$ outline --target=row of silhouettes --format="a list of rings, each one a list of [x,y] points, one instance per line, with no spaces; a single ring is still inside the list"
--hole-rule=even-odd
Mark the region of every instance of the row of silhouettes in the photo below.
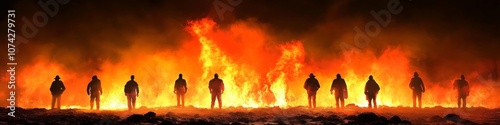
[[[94,104],[96,105],[96,109],[99,110],[100,108],[100,97],[103,93],[100,81],[96,75],[94,75],[89,83],[87,87],[87,93],[90,97],[90,110],[94,109]],[[127,96],[127,101],[128,109],[130,110],[135,109],[136,99],[139,95],[139,88],[138,83],[134,80],[135,76],[131,74],[131,79],[125,84],[124,91],[126,98]],[[213,110],[215,100],[218,100],[219,108],[222,108],[222,103],[221,96],[224,91],[224,85],[223,80],[219,79],[218,74],[215,74],[213,79],[209,83],[209,89],[212,96],[212,100],[211,107]],[[51,109],[55,108],[60,109],[61,97],[62,94],[66,89],[63,83],[58,75],[57,75],[51,85],[50,89],[52,96],[52,102]],[[179,78],[175,82],[174,88],[174,92],[177,96],[177,106],[184,106],[184,98],[187,91],[187,83],[182,74],[179,74]]]
[[[348,91],[346,81],[342,78],[340,74],[337,74],[336,79],[334,79],[331,85],[330,93],[334,94],[337,108],[344,108],[344,100],[348,98]],[[223,80],[219,78],[218,74],[214,74],[214,78],[209,81],[208,87],[211,94],[211,107],[213,110],[216,99],[218,102],[219,110],[222,106],[221,96],[224,92],[224,84]],[[100,98],[102,91],[101,83],[97,76],[94,75],[89,83],[87,87],[87,93],[90,97],[90,108],[92,111],[95,101],[96,109],[99,110]],[[364,93],[368,102],[368,108],[377,108],[377,95],[381,88],[371,75],[370,75],[365,85]],[[304,88],[307,92],[309,108],[316,108],[316,94],[320,87],[319,81],[315,77],[315,76],[312,72],[304,84]],[[410,89],[413,91],[413,107],[417,107],[417,100],[420,109],[422,105],[421,99],[422,95],[425,91],[424,83],[416,71],[409,84]],[[124,91],[127,101],[128,109],[131,110],[135,108],[136,99],[139,95],[139,88],[138,84],[134,79],[134,75],[131,75],[131,79],[125,84]],[[457,103],[458,107],[466,108],[466,99],[469,94],[469,87],[468,83],[465,79],[464,75],[461,75],[461,79],[455,80],[453,89],[457,90]],[[65,87],[59,76],[56,76],[55,79],[50,88],[52,95],[52,104],[51,109],[57,108],[60,109],[61,95],[65,91]],[[184,106],[184,101],[187,90],[187,83],[182,74],[179,74],[179,78],[175,81],[174,88],[174,92],[177,97],[177,106]],[[56,101],[57,104],[55,108]]]
[[[348,99],[348,91],[346,81],[342,78],[340,74],[337,74],[336,79],[334,79],[331,85],[330,93],[335,95],[336,107],[339,108],[344,108],[344,99]],[[415,72],[414,75],[409,84],[409,87],[412,91],[413,103],[413,107],[417,107],[417,100],[418,102],[418,107],[421,108],[422,106],[422,95],[425,91],[424,83],[417,72]],[[363,91],[365,95],[368,102],[368,108],[377,108],[377,95],[381,88],[378,84],[374,79],[372,75],[370,75],[365,85],[364,91]],[[461,78],[454,81],[453,85],[453,89],[457,90],[457,104],[460,109],[460,107],[465,108],[466,106],[466,99],[469,94],[470,89],[468,83],[465,79],[465,75],[461,75]],[[320,85],[318,81],[312,73],[311,73],[308,78],[305,82],[304,87],[307,91],[308,99],[308,103],[310,108],[316,108],[316,93],[320,87]]]

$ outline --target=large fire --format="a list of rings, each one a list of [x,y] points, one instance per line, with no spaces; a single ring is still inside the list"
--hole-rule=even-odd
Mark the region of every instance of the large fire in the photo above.
[[[116,109],[127,109],[126,100],[123,89],[131,74],[135,74],[140,90],[137,107],[166,107],[176,105],[176,98],[173,92],[174,82],[180,72],[184,75],[187,81],[188,89],[186,97],[186,105],[202,108],[210,108],[210,98],[208,88],[208,81],[213,78],[213,74],[218,73],[224,81],[226,89],[222,96],[223,107],[284,107],[303,106],[307,105],[306,91],[302,87],[309,73],[314,73],[321,84],[317,97],[317,106],[322,107],[333,107],[335,102],[329,91],[331,83],[339,72],[347,82],[349,94],[346,104],[352,103],[364,107],[368,105],[363,93],[364,85],[371,74],[381,87],[378,99],[379,105],[392,106],[412,106],[411,92],[408,85],[413,73],[420,70],[411,67],[408,57],[412,54],[398,47],[390,47],[378,56],[370,51],[356,52],[350,56],[327,59],[327,63],[306,62],[307,54],[303,46],[304,41],[298,40],[282,42],[274,40],[263,28],[247,22],[239,22],[232,24],[226,28],[219,28],[215,22],[206,18],[200,20],[190,21],[185,29],[192,35],[192,39],[186,40],[178,50],[152,51],[143,52],[143,44],[135,44],[128,50],[118,50],[123,52],[122,60],[117,62],[105,59],[98,69],[93,72],[72,72],[65,69],[64,65],[52,60],[48,60],[42,55],[37,57],[38,62],[23,67],[19,73],[18,103],[20,107],[32,108],[39,107],[49,108],[51,104],[50,85],[55,75],[60,75],[67,89],[62,96],[62,108],[89,108],[89,98],[84,91],[92,75],[96,74],[102,82],[103,92],[101,99],[101,109],[109,110]],[[450,75],[449,81],[429,81],[425,77],[432,74],[420,72],[427,90],[423,96],[423,107],[430,107],[437,106],[452,107],[456,106],[455,92],[452,88],[452,81],[458,78],[460,73]],[[480,106],[490,108],[499,107],[500,98],[496,97],[497,90],[487,82],[494,82],[487,79],[480,82],[471,82],[471,93],[468,99],[468,106]],[[468,79],[477,79],[478,73],[465,74]]]

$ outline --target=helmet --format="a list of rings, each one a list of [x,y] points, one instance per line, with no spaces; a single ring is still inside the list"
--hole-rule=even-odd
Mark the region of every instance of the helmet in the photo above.
[[[312,73],[310,73],[309,77],[314,77],[316,76]]]

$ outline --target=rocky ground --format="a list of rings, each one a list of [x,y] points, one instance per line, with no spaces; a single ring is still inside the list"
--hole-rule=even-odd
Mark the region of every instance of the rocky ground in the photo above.
[[[347,109],[341,110],[326,108],[309,109],[305,107],[293,107],[284,109],[277,107],[247,109],[249,108],[235,107],[211,110],[202,108],[186,107],[181,108],[177,107],[157,108],[151,109],[142,107],[131,112],[127,111],[111,111],[107,110],[99,111],[93,111],[81,109],[54,110],[40,109],[26,109],[16,108],[16,118],[11,117],[7,115],[8,109],[2,107],[0,110],[4,115],[0,115],[0,124],[43,124],[50,125],[65,124],[76,125],[81,124],[85,125],[108,124],[188,124],[458,124],[500,124],[500,109],[472,108],[463,109],[436,107],[430,108],[417,109],[405,107],[381,107],[375,110],[350,106]]]

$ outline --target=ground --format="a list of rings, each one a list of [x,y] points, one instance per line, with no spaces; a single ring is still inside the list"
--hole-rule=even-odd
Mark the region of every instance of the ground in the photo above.
[[[4,108],[0,109],[5,115],[0,115],[0,124],[82,124],[389,124],[393,123],[404,124],[452,124],[456,123],[467,124],[500,124],[500,109],[490,109],[475,107],[464,109],[436,107],[419,109],[404,107],[380,107],[377,109],[360,108],[355,106],[348,106],[346,109],[340,110],[332,108],[322,108],[310,109],[306,107],[297,107],[281,108],[277,107],[261,108],[253,108],[233,107],[213,110],[204,108],[182,107],[148,108],[142,107],[131,112],[123,110],[110,110],[94,111],[82,109],[49,110],[40,108],[28,109],[17,108],[15,119],[7,115],[8,109]]]

